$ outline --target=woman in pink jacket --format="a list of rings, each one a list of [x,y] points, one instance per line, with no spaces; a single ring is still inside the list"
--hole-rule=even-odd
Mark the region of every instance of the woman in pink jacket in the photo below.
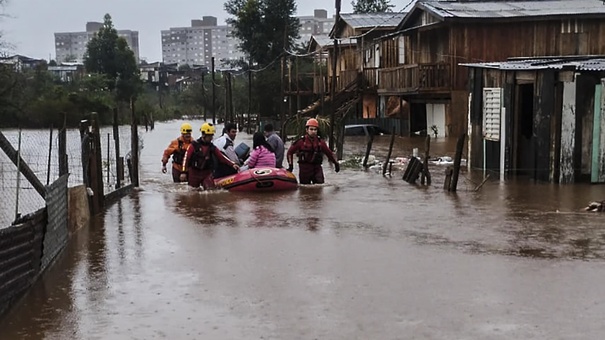
[[[251,152],[249,157],[246,162],[249,168],[268,167],[274,168],[276,165],[276,157],[272,148],[267,142],[263,133],[261,132],[256,132],[253,136],[253,149]]]

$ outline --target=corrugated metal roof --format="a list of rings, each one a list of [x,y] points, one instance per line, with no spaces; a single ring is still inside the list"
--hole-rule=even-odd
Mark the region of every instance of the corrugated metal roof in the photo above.
[[[428,10],[444,18],[504,18],[549,16],[564,15],[568,16],[572,15],[605,14],[605,6],[602,0],[544,0],[522,1],[500,1],[496,0],[486,1],[466,1],[462,2],[454,1],[435,1],[427,0],[419,3],[419,6],[424,7]]]
[[[310,38],[313,40],[320,46],[322,47],[331,44],[333,44],[333,39],[332,39],[327,35],[314,35]]]
[[[396,27],[403,19],[407,13],[405,12],[398,13],[373,13],[357,14],[347,13],[339,15],[343,21],[344,21],[354,29],[379,27],[380,28]]]
[[[329,37],[328,35],[313,35],[310,39],[310,43],[314,40],[317,44],[318,46],[322,47],[327,46],[325,47],[329,47],[334,44],[334,39]],[[351,45],[356,43],[348,39],[342,39],[340,40],[339,41],[339,46]]]
[[[481,68],[497,69],[506,71],[525,70],[534,70],[553,69],[558,70],[566,68],[567,69],[573,69],[579,71],[596,71],[598,72],[605,71],[605,57],[601,56],[597,57],[589,57],[575,56],[573,57],[534,58],[530,59],[513,60],[498,62],[474,63],[464,63],[459,65],[463,66]]]

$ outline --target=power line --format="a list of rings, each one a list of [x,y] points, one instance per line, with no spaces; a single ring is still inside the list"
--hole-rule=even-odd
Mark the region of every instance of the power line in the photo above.
[[[394,13],[390,16],[384,19],[379,23],[368,30],[368,31],[356,36],[352,36],[343,38],[335,38],[330,40],[336,40],[339,42],[347,40],[359,39],[367,35],[377,29],[383,24],[392,19],[396,17],[400,14],[403,14],[408,7],[418,0],[411,0],[405,5],[404,5],[402,9]],[[289,51],[284,48],[284,52],[292,56],[297,57],[306,57],[314,55],[323,52],[326,47],[325,46],[320,49],[306,54],[299,54]]]
[[[378,24],[373,27],[369,30],[368,31],[356,36],[352,36],[345,38],[341,38],[341,40],[350,39],[356,39],[364,37],[378,28],[383,24],[388,21],[394,18],[400,14],[403,14],[406,9],[412,4],[416,2],[418,0],[410,0],[402,9],[397,12],[394,12],[392,16],[386,18]]]

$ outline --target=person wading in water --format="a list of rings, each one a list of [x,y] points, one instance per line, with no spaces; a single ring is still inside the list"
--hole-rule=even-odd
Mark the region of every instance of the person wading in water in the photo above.
[[[299,171],[299,180],[300,184],[312,184],[310,183],[320,184],[324,183],[324,175],[322,167],[324,153],[330,162],[334,164],[334,169],[338,174],[340,167],[333,153],[326,144],[318,135],[319,122],[316,119],[312,118],[306,122],[306,134],[291,145],[287,153],[287,159],[289,166],[287,170],[291,172],[293,169],[293,157],[295,153],[298,157]]]

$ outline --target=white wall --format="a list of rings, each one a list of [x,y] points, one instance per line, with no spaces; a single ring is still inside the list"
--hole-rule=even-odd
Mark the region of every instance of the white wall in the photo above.
[[[436,125],[438,129],[438,137],[445,137],[446,128],[445,119],[445,113],[446,111],[445,104],[434,104],[428,103],[430,104],[426,104],[427,120],[427,134],[434,136],[431,126]]]

